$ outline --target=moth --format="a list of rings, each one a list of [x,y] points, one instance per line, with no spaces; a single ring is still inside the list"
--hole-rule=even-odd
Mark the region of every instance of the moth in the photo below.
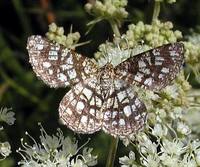
[[[49,86],[54,88],[71,86],[71,90],[64,96],[59,106],[59,115],[64,124],[72,130],[78,133],[93,133],[101,129],[106,132],[114,136],[123,136],[125,137],[135,133],[143,127],[145,123],[147,115],[146,108],[143,102],[137,97],[137,93],[133,90],[132,85],[140,86],[140,87],[154,91],[158,91],[170,84],[172,81],[180,71],[183,63],[184,48],[182,43],[177,43],[167,44],[131,57],[114,67],[109,61],[107,64],[100,68],[92,60],[77,53],[76,52],[56,43],[52,42],[45,38],[38,35],[34,35],[28,38],[27,47],[29,55],[29,60],[36,75]]]

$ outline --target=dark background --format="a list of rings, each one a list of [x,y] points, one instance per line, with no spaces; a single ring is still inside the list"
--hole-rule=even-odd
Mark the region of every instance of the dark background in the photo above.
[[[55,21],[58,26],[63,26],[65,30],[65,34],[69,33],[70,26],[73,25],[73,32],[78,31],[81,35],[80,42],[92,40],[92,43],[77,48],[77,51],[87,56],[92,57],[94,52],[97,51],[98,45],[102,43],[106,40],[112,38],[112,31],[109,25],[106,21],[101,22],[96,25],[88,35],[84,35],[88,28],[86,24],[94,18],[84,12],[84,4],[88,1],[73,0],[0,0],[0,107],[12,107],[17,119],[13,126],[4,126],[6,134],[1,132],[1,141],[8,140],[11,144],[13,153],[9,158],[9,162],[1,162],[0,166],[15,166],[15,164],[21,157],[15,151],[20,145],[20,139],[25,136],[25,131],[28,131],[37,141],[40,133],[37,123],[41,122],[44,127],[49,134],[55,133],[57,128],[60,127],[66,136],[75,136],[79,141],[79,146],[87,141],[90,136],[91,140],[87,146],[94,148],[94,153],[98,155],[98,166],[104,166],[107,158],[110,142],[110,136],[101,132],[96,133],[92,135],[78,135],[69,130],[58,122],[58,114],[57,110],[60,101],[69,89],[49,89],[42,81],[38,80],[33,72],[29,63],[26,47],[26,43],[28,36],[35,34],[45,35],[48,30],[48,24]],[[184,35],[190,34],[191,28],[196,29],[200,23],[200,0],[177,0],[177,3],[172,5],[166,4],[162,4],[160,18],[163,21],[171,20],[174,24],[174,29],[178,29],[182,31]],[[140,20],[150,24],[153,7],[153,2],[150,0],[129,0],[127,8],[129,15],[125,22],[121,32],[125,32],[129,23],[136,23]],[[118,157],[125,155],[132,149],[130,145],[127,149],[120,141],[118,149],[116,161],[116,166],[118,166]]]

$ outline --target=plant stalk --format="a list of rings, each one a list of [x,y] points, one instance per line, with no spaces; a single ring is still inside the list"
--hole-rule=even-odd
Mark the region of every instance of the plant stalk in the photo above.
[[[116,138],[112,137],[111,144],[108,157],[107,160],[106,167],[114,167],[115,158],[117,150],[119,138],[117,136]]]
[[[111,26],[114,33],[114,35],[116,35],[118,37],[122,36],[120,34],[120,33],[117,23],[114,21],[110,21],[112,20],[109,21]]]
[[[160,2],[156,1],[155,1],[153,14],[152,18],[152,22],[158,19],[158,18],[160,11]]]

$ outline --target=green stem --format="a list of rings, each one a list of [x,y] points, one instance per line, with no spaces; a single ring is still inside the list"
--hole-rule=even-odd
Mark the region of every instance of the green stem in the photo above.
[[[119,138],[118,137],[116,138],[112,137],[111,144],[108,157],[107,160],[106,167],[113,167],[114,165],[116,153],[118,145]]]
[[[159,1],[155,1],[153,14],[152,18],[152,22],[158,19],[158,18],[160,11],[160,2]]]
[[[120,34],[120,32],[118,26],[116,22],[112,20],[109,21],[109,22],[115,35],[118,37],[122,36]]]

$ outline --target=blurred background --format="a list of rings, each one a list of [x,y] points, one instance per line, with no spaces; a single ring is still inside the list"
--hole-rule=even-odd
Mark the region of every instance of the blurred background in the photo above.
[[[84,35],[88,28],[86,24],[94,18],[87,14],[84,9],[84,4],[88,1],[80,0],[5,0],[0,0],[0,107],[12,107],[16,115],[16,121],[14,125],[10,126],[5,126],[5,132],[0,135],[1,141],[8,140],[12,147],[12,153],[6,161],[0,162],[0,166],[16,166],[17,161],[21,158],[15,151],[20,145],[20,139],[25,136],[25,131],[28,131],[35,139],[39,139],[40,132],[37,123],[41,122],[48,134],[54,134],[59,126],[66,136],[76,137],[79,141],[79,146],[86,142],[89,137],[91,140],[87,146],[94,148],[94,154],[98,154],[98,166],[104,166],[107,158],[111,137],[103,132],[99,132],[92,135],[79,135],[75,134],[59,123],[58,113],[57,111],[59,103],[62,98],[68,90],[63,88],[59,89],[52,89],[47,86],[35,76],[28,61],[28,56],[26,48],[27,39],[30,35],[37,34],[44,36],[48,29],[48,25],[54,21],[58,26],[63,26],[67,35],[72,24],[73,26],[73,32],[79,31],[81,35],[81,42],[92,40],[89,44],[77,48],[77,51],[89,57],[93,57],[93,53],[98,50],[98,45],[112,38],[112,31],[108,23],[103,21],[95,25],[88,35]],[[190,34],[193,29],[199,31],[198,25],[200,25],[200,0],[195,0],[191,1],[185,0],[179,0],[174,5],[162,4],[160,19],[163,21],[172,21],[174,25],[174,29],[179,29],[185,35]],[[129,23],[136,23],[140,20],[150,24],[152,14],[153,4],[153,0],[129,0],[127,8],[129,15],[121,31],[125,32]],[[118,158],[128,153],[133,148],[125,147],[120,141],[119,145],[116,160],[117,165]]]

